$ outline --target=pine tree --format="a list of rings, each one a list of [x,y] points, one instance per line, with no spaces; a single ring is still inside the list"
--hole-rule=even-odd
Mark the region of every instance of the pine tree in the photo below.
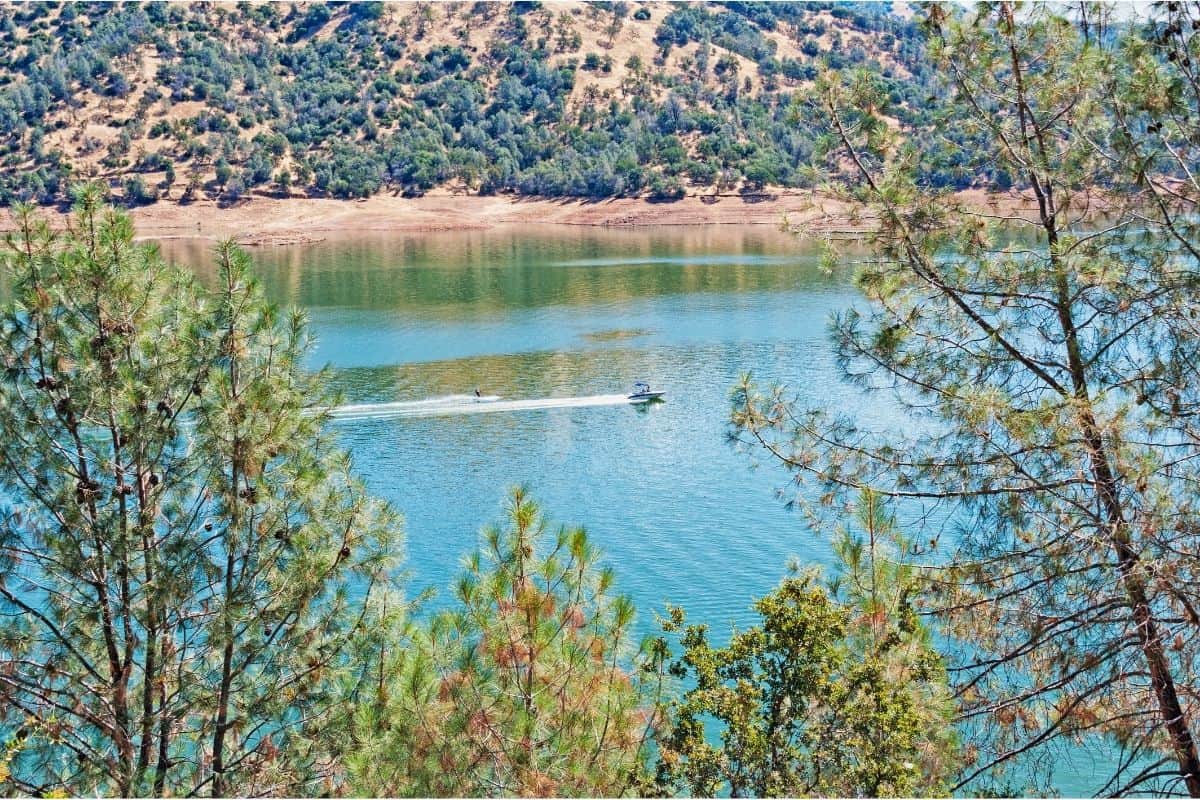
[[[456,605],[413,633],[413,645],[397,653],[374,701],[361,703],[356,754],[350,765],[355,792],[375,796],[617,796],[632,792],[644,777],[648,741],[656,725],[655,706],[661,686],[661,659],[650,653],[635,666],[629,640],[634,611],[628,598],[612,594],[613,572],[598,567],[599,555],[581,528],[551,531],[536,505],[522,489],[513,491],[508,509],[509,527],[485,530],[483,550],[472,555],[456,588]]]
[[[1061,6],[997,3],[959,14],[944,5],[929,7],[930,53],[947,84],[931,101],[935,125],[901,139],[884,87],[868,73],[824,74],[807,107],[827,121],[823,166],[836,176],[830,187],[868,212],[878,227],[858,281],[868,303],[834,319],[833,338],[846,377],[872,391],[889,391],[915,423],[895,431],[867,431],[852,420],[796,408],[782,388],[763,392],[748,382],[738,389],[733,420],[738,436],[766,447],[830,504],[808,503],[822,517],[842,492],[868,488],[951,518],[952,535],[931,537],[942,565],[925,600],[956,642],[954,667],[963,723],[978,757],[955,789],[1050,745],[1104,737],[1119,750],[1100,793],[1117,795],[1151,789],[1200,795],[1195,693],[1200,665],[1200,561],[1195,544],[1200,515],[1193,488],[1200,477],[1197,302],[1196,184],[1189,171],[1200,120],[1194,81],[1178,69],[1181,25],[1176,19],[1160,50],[1147,45],[1136,25],[1123,38],[1102,29],[1104,14],[1089,6],[1084,19],[1065,16]],[[982,168],[1008,175],[1031,202],[1027,212],[972,206],[928,186],[921,175]]]
[[[166,264],[153,245],[135,244],[129,216],[104,207],[100,189],[83,188],[67,231],[54,232],[22,206],[4,260],[16,297],[0,318],[4,373],[0,385],[0,494],[7,502],[0,530],[0,726],[29,732],[8,763],[8,781],[17,792],[120,795],[314,793],[333,777],[329,740],[348,672],[358,668],[348,657],[371,593],[388,575],[395,561],[399,523],[391,511],[365,494],[325,427],[319,408],[329,402],[322,375],[306,373],[302,363],[310,343],[300,314],[283,317],[262,296],[245,254],[229,242],[218,247],[219,288],[204,292],[185,271]]]

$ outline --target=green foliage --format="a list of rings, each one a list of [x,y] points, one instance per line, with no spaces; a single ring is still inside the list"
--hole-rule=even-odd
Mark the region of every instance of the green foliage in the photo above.
[[[811,572],[787,579],[775,591],[754,603],[762,624],[734,634],[726,647],[713,646],[705,625],[686,625],[683,610],[672,609],[664,630],[681,634],[682,653],[669,669],[688,688],[667,712],[674,725],[659,741],[658,787],[697,796],[903,796],[940,794],[956,766],[956,741],[950,723],[952,709],[945,670],[924,626],[906,600],[916,585],[908,568],[893,558],[904,546],[877,497],[863,496],[861,520],[866,539],[843,533],[837,547],[842,571],[828,588]]]
[[[659,681],[652,656],[641,670],[632,665],[629,637],[634,611],[627,597],[612,594],[614,574],[599,566],[599,555],[580,528],[551,531],[537,507],[520,488],[511,495],[507,527],[486,529],[483,549],[469,558],[456,589],[457,605],[414,633],[410,646],[388,661],[389,679],[380,683],[377,695],[359,708],[356,746],[350,769],[355,792],[373,795],[458,796],[617,796],[628,792],[644,775],[647,740],[655,725],[654,707]]]
[[[365,494],[325,427],[320,407],[330,401],[321,376],[303,368],[310,344],[302,316],[282,314],[263,299],[246,255],[230,242],[216,248],[218,288],[203,291],[185,271],[164,263],[154,246],[134,244],[130,217],[104,206],[97,186],[81,190],[68,231],[55,232],[21,206],[2,261],[15,298],[0,314],[4,372],[0,376],[0,497],[0,731],[33,730],[18,750],[8,752],[6,790],[22,794],[312,794],[334,779],[331,758],[346,683],[357,673],[352,653],[368,599],[394,568],[400,522],[391,511]]]
[[[766,447],[798,475],[804,508],[819,522],[837,514],[846,493],[866,488],[910,503],[912,517],[950,520],[927,539],[935,560],[922,601],[958,646],[951,650],[971,762],[953,789],[970,791],[1014,763],[1031,781],[1041,777],[1033,759],[1051,759],[1055,744],[1099,741],[1119,753],[1098,778],[1097,793],[1174,792],[1200,796],[1200,720],[1192,697],[1200,677],[1196,480],[1200,479],[1197,299],[1200,232],[1195,213],[1200,191],[1192,166],[1200,156],[1200,108],[1188,62],[1200,53],[1200,23],[1194,7],[1167,3],[1150,25],[1118,26],[1105,7],[994,4],[963,13],[933,4],[927,10],[932,64],[945,76],[945,90],[928,98],[927,122],[908,135],[889,121],[900,113],[884,79],[867,69],[824,74],[796,113],[825,121],[815,161],[830,176],[826,186],[876,223],[857,281],[866,301],[832,320],[833,341],[845,378],[912,411],[909,424],[874,431],[834,411],[797,409],[783,388],[738,387],[733,416],[735,435]],[[946,192],[951,176],[985,169],[1026,188],[1029,205],[1022,211],[967,206]]]

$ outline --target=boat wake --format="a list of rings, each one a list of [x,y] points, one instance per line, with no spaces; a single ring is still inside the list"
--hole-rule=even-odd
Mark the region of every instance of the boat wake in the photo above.
[[[330,416],[337,421],[369,420],[402,417],[424,417],[555,409],[622,405],[644,402],[636,399],[632,400],[625,394],[606,394],[580,397],[556,398],[542,398],[519,400],[503,400],[495,396],[451,395],[424,400],[345,405],[329,409]]]

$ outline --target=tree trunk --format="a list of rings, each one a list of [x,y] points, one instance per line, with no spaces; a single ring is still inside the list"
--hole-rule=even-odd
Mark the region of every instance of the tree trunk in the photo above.
[[[1063,268],[1052,255],[1055,268],[1059,270],[1058,311],[1066,342],[1075,398],[1081,403],[1080,420],[1096,490],[1102,503],[1126,597],[1134,619],[1140,648],[1145,659],[1163,722],[1170,736],[1173,751],[1190,797],[1200,797],[1200,759],[1187,717],[1180,703],[1171,668],[1162,645],[1161,636],[1148,597],[1144,578],[1138,571],[1140,557],[1133,545],[1129,523],[1125,518],[1118,491],[1118,480],[1111,466],[1106,447],[1092,408],[1085,369],[1071,312],[1068,289]],[[1046,221],[1052,253],[1058,244],[1052,217]]]

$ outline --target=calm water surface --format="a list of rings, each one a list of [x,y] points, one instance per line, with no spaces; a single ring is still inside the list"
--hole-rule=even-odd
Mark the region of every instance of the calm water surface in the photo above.
[[[634,380],[646,379],[669,392],[667,402],[649,407],[617,405],[341,421],[337,427],[370,489],[394,503],[406,517],[409,594],[436,588],[434,607],[447,601],[462,558],[478,545],[481,526],[500,520],[507,486],[525,483],[554,521],[584,525],[616,571],[618,587],[634,597],[644,633],[653,629],[653,613],[671,601],[720,633],[754,621],[749,605],[784,577],[790,557],[810,565],[829,562],[828,538],[811,531],[780,499],[789,477],[774,464],[733,448],[726,439],[730,389],[747,370],[761,382],[785,381],[803,402],[851,411],[869,425],[900,427],[905,421],[884,399],[870,398],[838,379],[826,332],[829,315],[858,301],[849,274],[823,274],[815,246],[769,228],[602,230],[516,229],[359,238],[252,252],[272,300],[306,309],[319,340],[312,366],[329,364],[347,403],[414,401],[480,391],[509,400],[586,397],[625,391]],[[1064,759],[1056,785],[1064,794],[1087,794],[1093,784],[1090,758]],[[166,254],[212,277],[207,243],[174,241],[163,244]]]
[[[670,600],[718,629],[752,620],[748,605],[785,575],[788,558],[825,562],[829,546],[776,498],[787,474],[729,446],[726,437],[730,390],[744,370],[764,381],[783,380],[815,403],[861,404],[861,394],[838,381],[825,335],[829,313],[857,299],[847,278],[822,274],[815,249],[776,230],[532,231],[525,229],[325,242],[301,247],[259,249],[253,253],[272,300],[306,309],[318,339],[312,365],[330,364],[347,403],[417,400],[481,391],[508,400],[581,397],[621,392],[640,378],[668,390],[667,402],[648,407],[624,405],[343,421],[337,426],[369,488],[393,502],[405,514],[412,593],[433,586],[443,602],[463,556],[477,546],[481,526],[500,519],[506,487],[525,483],[553,520],[585,526],[617,572],[618,584],[637,601],[643,630],[652,628],[652,614]],[[207,244],[167,243],[167,254],[206,273]]]

